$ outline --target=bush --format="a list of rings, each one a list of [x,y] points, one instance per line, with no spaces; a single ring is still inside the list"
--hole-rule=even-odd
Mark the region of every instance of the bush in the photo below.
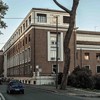
[[[91,71],[89,69],[82,67],[83,68],[78,67],[77,66],[68,78],[68,85],[79,88],[93,88],[94,86],[94,82]]]
[[[96,89],[100,89],[100,75],[95,75],[94,78],[95,85],[94,88]]]

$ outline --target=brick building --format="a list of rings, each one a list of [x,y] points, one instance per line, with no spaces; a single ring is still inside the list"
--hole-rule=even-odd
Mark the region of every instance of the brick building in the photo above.
[[[58,73],[63,71],[63,62],[64,58],[63,51],[63,42],[65,34],[69,25],[69,14],[63,11],[47,9],[43,9],[33,8],[28,14],[6,43],[3,47],[4,55],[4,76],[7,77],[12,77],[20,80],[26,83],[35,84],[43,84],[54,83],[55,79],[56,58],[56,37],[57,29],[58,29]],[[70,71],[74,68],[75,64],[75,53],[76,45],[75,47],[76,42],[75,35],[73,32],[70,43],[71,55]],[[56,15],[58,18],[58,27],[59,28],[57,28],[57,24]]]
[[[76,49],[77,47],[76,58],[76,64],[80,66],[80,67],[84,67],[88,68],[92,71],[93,75],[96,74],[100,74],[100,32],[90,31],[79,30],[77,31],[76,40],[77,41],[76,44],[77,42]]]

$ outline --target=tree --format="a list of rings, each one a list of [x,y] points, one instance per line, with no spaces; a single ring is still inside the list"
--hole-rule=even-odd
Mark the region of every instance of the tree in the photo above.
[[[57,5],[62,9],[65,11],[67,12],[65,13],[69,13],[70,17],[69,24],[68,32],[67,30],[64,40],[64,63],[63,76],[61,84],[60,89],[64,89],[62,90],[66,89],[68,76],[68,73],[70,65],[70,51],[69,44],[71,36],[72,35],[75,24],[75,20],[76,12],[79,2],[79,0],[73,0],[73,2],[72,9],[70,10],[59,3],[58,4],[57,0],[53,0],[55,3]]]
[[[80,66],[76,67],[75,68],[72,73],[68,76],[68,85],[78,88],[84,88],[84,89],[88,88],[93,89],[95,84],[92,74],[91,70],[87,69],[89,68],[83,67],[78,67]]]
[[[0,28],[6,28],[7,27],[5,22],[2,20],[6,14],[6,12],[8,9],[8,5],[5,4],[7,3],[5,3],[1,0],[0,1]],[[0,31],[0,33],[1,33],[1,32]]]

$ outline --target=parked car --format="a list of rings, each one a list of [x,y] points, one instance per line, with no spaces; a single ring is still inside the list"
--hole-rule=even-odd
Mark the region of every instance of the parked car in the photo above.
[[[7,93],[11,94],[12,93],[20,93],[24,94],[24,87],[23,83],[18,80],[12,80],[8,83],[7,88]]]

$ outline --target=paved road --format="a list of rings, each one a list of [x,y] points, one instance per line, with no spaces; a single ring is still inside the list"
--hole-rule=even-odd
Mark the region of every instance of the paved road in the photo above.
[[[6,93],[6,85],[1,85],[0,87],[0,91],[4,96],[6,100],[89,100],[86,98],[84,98],[80,97],[82,98],[78,97],[65,95],[56,94],[56,93],[47,92],[47,91],[35,88],[34,88],[31,86],[25,86],[25,94],[10,94],[10,95]],[[92,100],[94,99],[89,99],[91,100]],[[96,100],[95,98],[94,100]]]

